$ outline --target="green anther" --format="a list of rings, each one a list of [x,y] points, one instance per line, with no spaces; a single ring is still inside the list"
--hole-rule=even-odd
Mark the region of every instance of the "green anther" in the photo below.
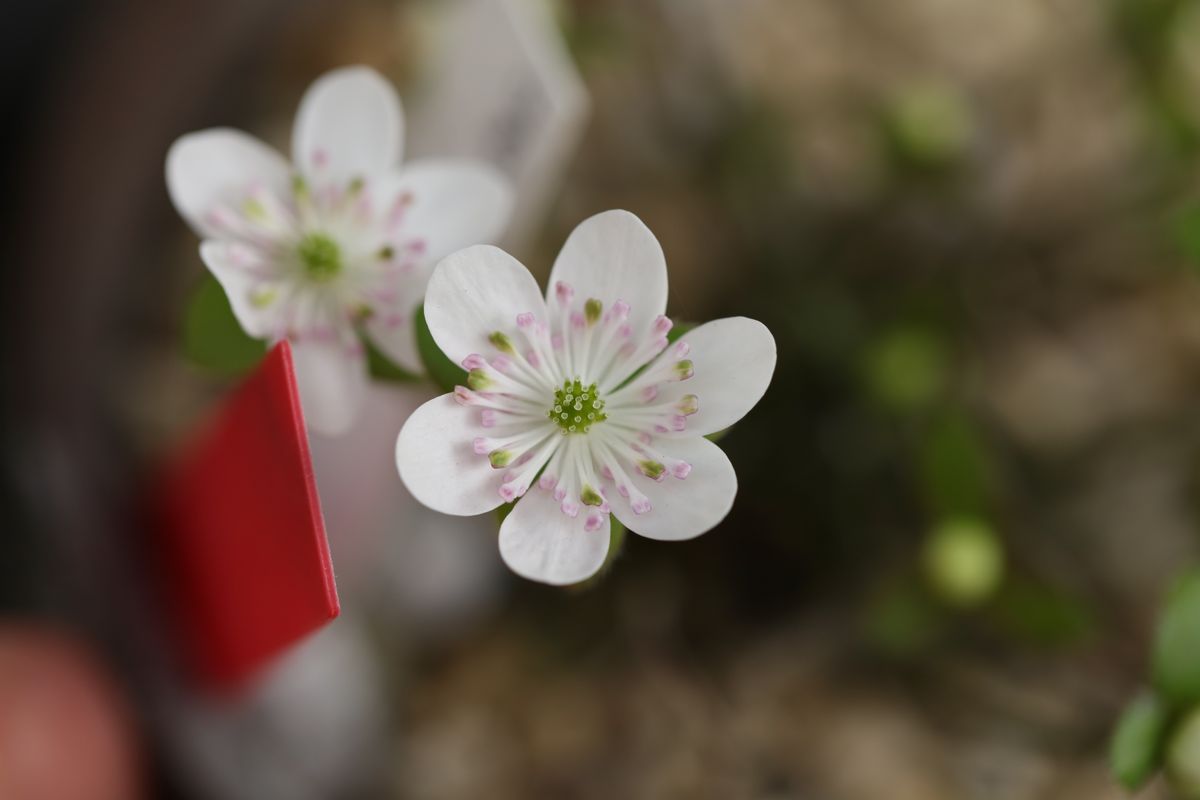
[[[578,378],[573,381],[565,381],[560,389],[555,391],[554,404],[547,414],[548,418],[554,421],[563,434],[576,433],[587,433],[592,425],[606,420],[607,416],[604,412],[605,401],[600,398],[595,382],[585,388]]]
[[[699,408],[698,396],[694,394],[689,394],[682,397],[676,407],[679,412],[685,416],[689,416],[698,412]]]
[[[587,300],[584,307],[585,317],[589,325],[594,325],[600,318],[602,311],[602,302],[593,298]]]
[[[341,273],[343,266],[340,248],[332,238],[322,233],[310,233],[301,240],[297,249],[298,256],[306,276],[314,282],[327,282]]]
[[[271,305],[275,300],[277,296],[276,290],[272,288],[258,289],[252,291],[249,297],[250,303],[254,308],[263,309]]]
[[[305,178],[301,175],[296,174],[292,178],[292,193],[298,198],[307,198],[309,194],[309,187]]]
[[[489,335],[489,342],[500,351],[511,356],[515,354],[515,349],[509,337],[501,332],[497,331]]]
[[[359,177],[353,177],[348,185],[348,192],[352,197],[360,193],[364,187],[365,183],[363,178]]]
[[[476,391],[483,391],[490,387],[492,382],[487,376],[486,372],[479,368],[469,370],[467,377],[467,383],[469,388]]]
[[[382,261],[391,261],[395,254],[394,248],[390,245],[385,245],[377,252],[377,257]]]
[[[688,359],[677,361],[674,368],[679,380],[687,379],[693,376],[694,370],[694,366],[692,361]]]
[[[653,480],[658,480],[664,474],[666,469],[665,465],[659,462],[650,460],[644,460],[637,463],[642,473]]]
[[[604,503],[604,499],[594,488],[589,485],[584,485],[580,497],[582,503],[589,506],[599,506]]]
[[[488,457],[492,467],[498,469],[503,468],[509,465],[513,458],[513,452],[499,449],[490,452]]]
[[[251,197],[245,199],[242,206],[243,212],[246,217],[252,220],[260,222],[266,220],[268,215],[266,210],[262,203],[256,198]]]

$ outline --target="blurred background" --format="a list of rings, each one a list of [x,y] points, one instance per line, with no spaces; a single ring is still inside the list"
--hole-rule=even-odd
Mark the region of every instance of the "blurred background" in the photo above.
[[[0,399],[0,504],[0,796],[5,748],[55,726],[26,684],[95,686],[100,722],[79,734],[113,746],[118,798],[740,798],[826,800],[1093,800],[1124,797],[1105,764],[1113,720],[1146,679],[1155,620],[1170,582],[1197,558],[1200,496],[1200,4],[1186,0],[514,0],[504,6],[516,33],[493,27],[496,0],[448,2],[220,0],[16,1],[0,10],[0,186],[4,371]],[[543,280],[567,232],[594,211],[620,207],[636,212],[661,239],[671,273],[670,313],[685,321],[740,314],[765,321],[779,342],[779,370],[762,404],[720,441],[739,471],[740,494],[730,518],[706,536],[678,545],[631,537],[605,575],[577,589],[550,589],[508,575],[496,554],[494,519],[448,520],[415,507],[394,475],[390,445],[407,412],[437,389],[414,384],[378,386],[367,422],[346,440],[312,442],[344,615],[233,696],[209,697],[178,677],[163,635],[139,504],[152,468],[236,384],[238,370],[204,352],[205,275],[193,236],[170,208],[161,171],[167,146],[183,132],[221,124],[246,129],[283,149],[303,89],[325,69],[356,62],[375,66],[401,87],[413,154],[486,156],[518,181],[520,215],[506,245]],[[454,67],[487,62],[491,47],[535,54],[523,80],[549,98],[478,124],[487,92]],[[17,654],[48,651],[64,671],[20,669]],[[1169,797],[1159,782],[1139,796]]]

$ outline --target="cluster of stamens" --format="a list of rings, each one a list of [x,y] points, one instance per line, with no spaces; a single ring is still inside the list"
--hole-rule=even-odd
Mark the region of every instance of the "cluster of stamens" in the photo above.
[[[610,490],[626,500],[635,514],[649,513],[652,503],[631,476],[640,475],[654,482],[687,478],[692,465],[663,453],[655,438],[685,430],[688,417],[700,409],[697,395],[662,391],[665,386],[692,378],[694,368],[687,342],[668,343],[669,319],[659,316],[643,332],[635,332],[629,320],[631,306],[619,300],[606,309],[597,298],[572,307],[573,289],[562,282],[556,284],[548,319],[538,319],[532,311],[517,315],[515,332],[494,331],[487,336],[493,355],[471,354],[461,364],[468,371],[467,385],[455,388],[457,402],[480,408],[480,422],[489,434],[473,439],[474,452],[487,457],[493,468],[505,470],[498,492],[505,501],[513,502],[534,485],[553,494],[563,513],[573,518],[586,510],[585,530],[600,530],[610,512]]]
[[[593,424],[607,420],[607,416],[604,412],[605,401],[601,399],[595,381],[585,388],[577,377],[574,381],[564,380],[562,387],[555,391],[554,405],[546,414],[556,424],[563,434],[587,433]]]
[[[421,287],[415,285],[417,264],[425,257],[425,241],[403,232],[405,215],[414,198],[404,191],[381,208],[361,177],[320,182],[314,186],[303,176],[295,175],[288,193],[277,193],[263,186],[251,186],[238,203],[216,206],[209,212],[207,222],[238,245],[231,251],[236,264],[256,280],[249,290],[249,302],[260,310],[282,302],[278,330],[273,335],[294,340],[341,338],[357,343],[354,327],[375,316],[387,328],[411,323],[411,307],[419,300]],[[320,152],[312,157],[317,178],[327,159]]]

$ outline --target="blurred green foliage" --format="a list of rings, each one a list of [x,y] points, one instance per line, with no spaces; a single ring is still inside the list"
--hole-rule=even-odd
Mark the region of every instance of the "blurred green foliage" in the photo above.
[[[947,171],[964,158],[975,135],[974,124],[967,101],[952,85],[924,85],[911,87],[900,93],[884,111],[882,126],[888,151],[897,165],[901,168],[927,172]]]
[[[908,411],[928,405],[940,395],[946,385],[948,364],[947,354],[940,338],[930,332],[916,328],[902,328],[882,336],[868,352],[866,368],[867,378],[874,395],[885,404],[899,411]]]
[[[1167,775],[1174,791],[1183,800],[1197,800],[1200,796],[1200,707],[1191,710],[1177,723],[1167,743],[1164,761]]]
[[[404,383],[416,381],[419,377],[398,366],[379,350],[377,346],[371,341],[370,337],[360,332],[360,339],[365,347],[368,371],[372,378],[383,382]]]
[[[466,371],[449,359],[436,344],[426,322],[422,305],[415,316],[418,352],[428,375],[443,391],[452,392],[456,385],[466,385]]]
[[[1176,705],[1200,703],[1200,572],[1192,572],[1180,579],[1171,591],[1155,638],[1153,656],[1153,677],[1155,686],[1167,700]]]
[[[1110,749],[1110,765],[1115,775],[1127,788],[1134,789],[1146,780],[1151,773],[1164,765],[1173,789],[1183,798],[1200,798],[1200,570],[1193,570],[1180,578],[1168,593],[1154,641],[1151,667],[1155,693],[1145,695],[1131,703],[1117,724]]]
[[[1002,547],[992,529],[980,520],[968,518],[953,518],[939,524],[924,543],[923,565],[927,579],[937,595],[952,605],[962,607],[976,606],[988,599],[997,589],[1004,576],[1004,555]]]
[[[1144,694],[1134,699],[1122,714],[1110,745],[1110,761],[1115,776],[1126,789],[1134,791],[1141,787],[1153,774],[1159,766],[1165,733],[1169,719],[1168,709],[1153,694]]]
[[[997,593],[991,614],[998,628],[1015,639],[1049,647],[1076,644],[1086,640],[1096,628],[1095,614],[1086,602],[1053,586],[1037,582],[1026,576],[1011,576]]]
[[[931,510],[940,515],[982,515],[987,511],[989,488],[988,459],[984,442],[970,416],[962,409],[955,409],[939,414],[920,443],[919,457],[921,481]]]
[[[206,273],[192,295],[184,317],[184,348],[188,357],[200,366],[223,375],[235,376],[250,370],[266,353],[266,343],[248,336],[242,329],[234,315],[223,288],[212,275]]]

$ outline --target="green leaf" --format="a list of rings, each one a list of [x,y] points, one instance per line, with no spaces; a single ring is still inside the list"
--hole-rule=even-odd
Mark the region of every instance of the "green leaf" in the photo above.
[[[260,361],[266,352],[266,343],[248,336],[237,321],[222,287],[214,277],[206,275],[193,294],[186,311],[184,323],[184,349],[189,358],[202,367],[227,375],[237,375],[246,372]]]
[[[416,334],[418,351],[427,373],[434,382],[446,392],[452,392],[457,385],[466,385],[466,371],[449,359],[440,349],[435,342],[424,317],[423,307],[419,307],[416,316]]]
[[[1193,268],[1200,268],[1200,205],[1192,205],[1177,215],[1173,224],[1173,238],[1177,247]]]
[[[1167,708],[1154,694],[1146,693],[1130,702],[1119,719],[1110,743],[1109,756],[1110,768],[1118,781],[1129,791],[1135,791],[1146,782],[1161,765],[1164,739],[1170,716]]]
[[[866,610],[864,635],[868,640],[893,656],[909,657],[918,655],[931,646],[942,632],[945,622],[942,610],[932,603],[926,593],[912,581],[904,580],[886,584],[871,601]]]
[[[997,597],[994,610],[994,620],[1006,634],[1046,646],[1073,644],[1084,640],[1095,630],[1096,624],[1093,614],[1087,605],[1080,600],[1055,588],[1018,578],[1005,583]]]
[[[937,171],[946,169],[965,158],[975,134],[975,123],[968,103],[953,87],[944,85],[921,85],[909,87],[892,101],[883,113],[883,132],[888,152],[899,166],[911,169]]]
[[[371,340],[364,332],[360,331],[359,336],[365,348],[369,374],[374,379],[385,382],[398,383],[410,383],[420,380],[420,377],[411,373],[392,362]]]
[[[886,335],[877,341],[868,353],[865,368],[867,381],[875,396],[886,405],[900,411],[911,411],[926,406],[940,395],[948,379],[948,355],[943,341],[932,333],[916,328],[902,328]]]
[[[930,504],[935,512],[942,515],[982,515],[986,510],[988,491],[988,469],[985,449],[969,416],[960,410],[941,415],[921,444],[920,467],[923,485]]]
[[[1163,759],[1166,773],[1175,796],[1183,800],[1200,800],[1200,708],[1193,708],[1172,727]]]
[[[1182,578],[1171,591],[1155,637],[1153,657],[1153,673],[1155,686],[1166,699],[1178,705],[1189,705],[1200,703],[1200,571],[1193,571]]]
[[[672,328],[667,333],[667,339],[669,343],[673,343],[689,332],[697,327],[698,323],[674,320]]]

